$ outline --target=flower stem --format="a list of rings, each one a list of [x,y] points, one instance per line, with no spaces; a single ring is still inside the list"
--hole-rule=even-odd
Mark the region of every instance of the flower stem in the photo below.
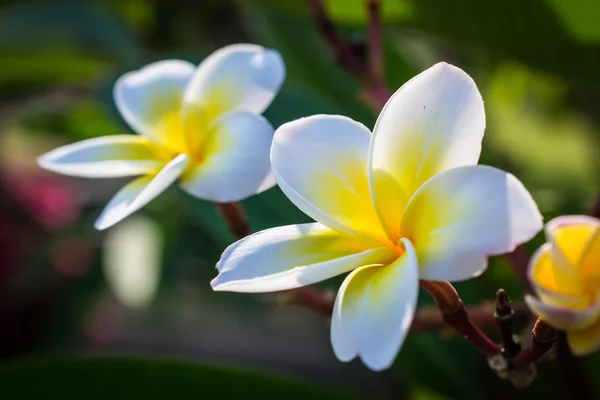
[[[500,348],[476,326],[470,320],[463,302],[460,298],[454,287],[448,282],[444,281],[435,281],[421,280],[420,284],[433,298],[442,315],[443,320],[458,332],[485,356],[489,358],[500,354]]]
[[[230,203],[215,203],[219,210],[229,229],[236,238],[240,239],[250,234],[250,229],[247,217],[241,205],[235,201]]]

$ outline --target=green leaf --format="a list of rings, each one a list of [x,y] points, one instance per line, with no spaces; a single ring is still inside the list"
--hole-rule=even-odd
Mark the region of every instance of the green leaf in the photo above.
[[[140,399],[149,398],[178,399],[209,398],[236,399],[245,398],[278,399],[347,399],[351,398],[327,389],[313,386],[302,382],[271,375],[171,359],[161,359],[114,357],[68,357],[64,358],[49,358],[2,365],[0,369],[0,385],[5,399],[28,399],[59,398],[63,400],[76,399]]]
[[[367,9],[365,0],[328,0],[326,4],[327,9],[330,13],[331,17],[337,22],[348,24],[364,25],[367,18]],[[383,22],[398,22],[407,20],[412,16],[413,8],[409,2],[403,1],[388,1],[380,1],[380,14]]]
[[[438,44],[449,43],[464,56],[468,54],[478,58],[484,55],[492,62],[516,60],[538,70],[545,71],[564,77],[575,85],[598,84],[600,81],[596,66],[600,63],[600,47],[591,40],[600,35],[595,32],[590,32],[589,23],[582,24],[581,18],[576,20],[581,32],[574,34],[571,29],[574,25],[573,16],[564,12],[567,8],[571,8],[575,2],[562,1],[561,7],[557,6],[562,0],[534,1],[510,0],[500,1],[460,0],[451,1],[441,0],[394,0],[402,3],[409,1],[414,15],[404,28],[409,27],[424,31],[429,38],[435,40]],[[579,4],[577,12],[579,16],[587,12],[597,15],[597,7],[590,8]],[[581,35],[587,38],[585,42],[578,40]],[[598,30],[597,22],[594,26],[594,31]]]
[[[0,45],[0,85],[3,95],[10,90],[37,88],[41,85],[69,82],[75,82],[79,83],[93,80],[100,74],[106,71],[107,63],[96,58],[84,56],[67,51],[43,49],[36,50],[28,47],[20,48]]]
[[[0,27],[0,44],[15,46],[23,46],[32,45],[37,48],[44,48],[48,46],[59,46],[63,48],[75,48],[88,52],[92,50],[103,54],[128,58],[135,52],[136,46],[125,26],[106,7],[99,3],[68,1],[63,2],[18,2],[4,9],[2,23]]]

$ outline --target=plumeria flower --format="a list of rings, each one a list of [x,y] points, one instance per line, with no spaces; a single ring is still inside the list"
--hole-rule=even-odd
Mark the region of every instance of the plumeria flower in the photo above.
[[[389,367],[395,358],[409,329],[416,306],[420,279],[459,281],[480,275],[486,267],[488,256],[512,251],[516,245],[529,239],[542,229],[542,218],[531,196],[514,176],[488,166],[477,166],[485,124],[483,101],[474,81],[460,69],[445,63],[439,63],[415,77],[398,90],[386,104],[376,123],[373,134],[362,124],[342,116],[318,115],[287,123],[276,131],[271,152],[271,162],[277,183],[294,205],[318,222],[267,229],[239,241],[227,248],[217,266],[219,274],[211,283],[215,291],[266,292],[293,289],[351,271],[344,281],[336,297],[331,325],[331,340],[335,354],[343,362],[359,356],[370,369],[379,370]]]
[[[548,242],[541,246],[531,259],[528,272],[530,281],[538,297],[527,295],[525,299],[531,310],[544,321],[559,329],[565,330],[570,348],[576,355],[584,355],[600,349],[600,219],[585,216],[562,216],[549,221],[545,229]]]
[[[284,79],[285,71],[282,59],[276,51],[249,44],[238,44],[225,47],[213,53],[197,67],[187,61],[169,60],[156,62],[120,77],[114,87],[114,98],[118,109],[125,120],[138,135],[117,135],[94,138],[58,148],[40,157],[39,164],[43,168],[67,175],[92,178],[105,178],[143,175],[128,184],[111,199],[95,224],[98,229],[108,228],[144,206],[177,180],[185,191],[199,198],[216,202],[229,202],[238,201],[272,187],[275,183],[270,170],[269,153],[273,135],[273,127],[260,115],[272,101]]]

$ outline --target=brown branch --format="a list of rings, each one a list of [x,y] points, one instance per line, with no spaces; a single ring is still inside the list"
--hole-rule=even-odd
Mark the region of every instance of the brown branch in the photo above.
[[[464,304],[455,289],[449,282],[441,281],[433,281],[421,280],[420,284],[433,298],[442,315],[443,320],[458,332],[485,356],[489,358],[500,354],[500,348],[477,327],[470,320]]]
[[[515,316],[515,311],[512,306],[510,298],[504,289],[498,289],[496,296],[496,303],[495,307],[494,318],[500,332],[502,347],[502,353],[509,359],[517,355],[521,350],[521,345],[517,337],[512,333],[512,327]]]
[[[245,212],[239,203],[235,202],[229,203],[215,203],[217,206],[229,229],[238,240],[250,234],[250,227]]]
[[[322,0],[307,0],[309,7],[317,26],[317,28],[326,41],[333,52],[338,62],[352,74],[362,80],[367,78],[369,72],[366,68],[351,52],[339,35],[335,25],[328,15],[326,11]]]
[[[390,96],[390,91],[378,75],[373,73],[361,60],[357,58],[341,38],[335,25],[327,13],[322,0],[307,0],[308,6],[319,31],[332,51],[336,59],[340,65],[364,84],[364,89],[363,96],[365,100],[372,108],[378,112],[382,109]],[[369,49],[370,54],[377,51],[381,52],[381,46],[376,43],[380,50]],[[382,40],[378,38],[379,42]]]
[[[415,333],[427,331],[440,331],[452,329],[446,323],[442,315],[437,307],[420,307],[416,312],[410,332]],[[493,317],[495,308],[494,304],[482,304],[477,306],[469,306],[468,316],[473,325],[481,329],[491,328],[495,326],[495,321]],[[526,322],[530,316],[530,312],[524,304],[513,305],[514,317],[515,322]]]
[[[511,366],[517,368],[522,368],[539,360],[551,348],[555,341],[556,337],[556,330],[545,322],[538,318],[536,321],[532,330],[532,340],[528,348],[525,349],[510,361]]]
[[[382,41],[381,32],[381,27],[380,8],[381,0],[367,0],[367,5],[369,20],[369,24],[368,28],[369,32],[369,66],[370,72],[376,79],[381,80],[383,79],[384,64],[383,59]]]
[[[335,297],[332,293],[321,291],[313,287],[306,286],[297,289],[281,292],[280,301],[284,303],[299,305],[324,316],[328,318],[332,315]]]
[[[304,307],[328,318],[332,315],[335,297],[333,292],[323,292],[313,287],[303,287],[298,289],[283,292],[280,301],[289,304],[293,304]],[[428,331],[441,331],[450,329],[437,307],[429,307],[425,306],[419,308],[416,312],[410,330],[411,333],[416,333]],[[491,304],[483,304],[469,309],[469,318],[471,322],[481,328],[487,328],[495,325],[494,314],[495,306]],[[513,305],[513,315],[515,320],[524,322],[531,316],[525,304]]]

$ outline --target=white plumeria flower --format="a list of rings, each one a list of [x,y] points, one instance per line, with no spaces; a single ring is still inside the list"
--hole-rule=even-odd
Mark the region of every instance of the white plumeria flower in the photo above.
[[[473,80],[460,69],[440,62],[408,82],[391,97],[378,118],[373,134],[362,124],[341,116],[318,115],[287,123],[276,131],[271,152],[272,167],[279,186],[294,204],[318,222],[267,229],[240,240],[227,248],[217,266],[219,274],[211,283],[217,291],[264,292],[293,289],[351,271],[340,288],[335,302],[331,326],[331,340],[335,354],[342,362],[358,357],[372,370],[384,370],[393,362],[408,332],[416,306],[420,279],[458,281],[477,276],[486,269],[488,256],[512,251],[517,244],[527,241],[542,229],[542,218],[530,194],[514,176],[491,167],[477,165],[485,126],[483,100]]]
[[[229,202],[238,201],[272,187],[275,183],[271,173],[269,153],[273,136],[273,127],[260,115],[272,101],[284,80],[285,70],[281,57],[276,51],[249,44],[238,44],[225,47],[213,53],[197,67],[187,61],[169,60],[156,62],[120,77],[114,87],[115,102],[122,116],[138,135],[117,135],[94,138],[58,148],[40,157],[39,164],[43,168],[67,175],[92,178],[104,178],[143,175],[129,183],[111,199],[96,223],[98,229],[108,228],[144,206],[179,178],[182,189],[197,197],[216,202]]]

